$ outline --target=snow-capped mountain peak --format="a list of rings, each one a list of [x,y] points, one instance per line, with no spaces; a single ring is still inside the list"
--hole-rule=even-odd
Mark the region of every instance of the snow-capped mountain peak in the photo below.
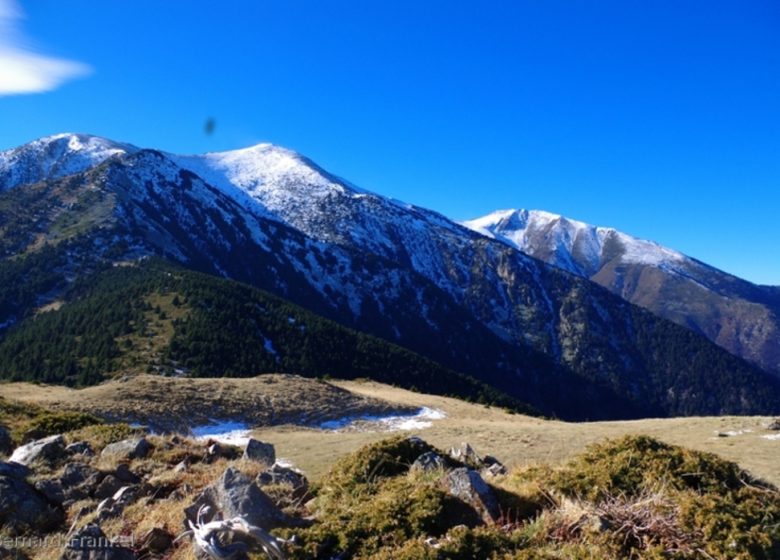
[[[480,218],[463,222],[464,226],[484,235],[504,242],[526,253],[582,276],[592,276],[609,260],[618,259],[624,263],[649,265],[672,269],[689,259],[684,255],[653,242],[637,238],[608,227],[599,227],[541,210],[510,209],[496,211]]]
[[[101,163],[110,157],[121,154],[136,152],[136,147],[91,135],[71,133],[62,133],[41,138],[20,147],[0,152],[0,192],[20,185],[32,183],[47,179],[54,179],[81,172]]]

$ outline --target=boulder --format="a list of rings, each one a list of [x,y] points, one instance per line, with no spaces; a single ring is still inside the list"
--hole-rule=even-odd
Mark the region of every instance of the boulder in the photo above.
[[[35,489],[38,491],[50,502],[57,505],[62,505],[65,500],[65,494],[63,486],[60,480],[56,479],[48,479],[37,481],[34,485]]]
[[[91,447],[89,443],[85,441],[78,441],[66,446],[65,452],[70,455],[82,455],[86,457],[94,456],[94,452]]]
[[[83,483],[90,477],[98,473],[97,470],[84,464],[78,463],[67,463],[64,468],[60,478],[65,485],[78,485]]]
[[[125,463],[121,463],[123,464],[118,465],[113,474],[121,481],[125,483],[129,483],[134,484],[139,482],[140,478],[130,470],[129,466]]]
[[[262,462],[269,466],[272,466],[276,460],[275,450],[273,445],[250,438],[244,451],[243,458],[245,459]]]
[[[3,456],[11,454],[13,450],[13,444],[11,436],[8,430],[5,426],[0,425],[0,455],[4,455]]]
[[[109,457],[121,460],[128,460],[146,457],[150,451],[150,445],[146,439],[142,437],[128,439],[107,445],[101,453],[101,457]]]
[[[121,545],[121,542],[108,539],[97,524],[89,524],[69,538],[68,543],[59,560],[135,560],[136,556],[132,550]]]
[[[30,465],[38,461],[45,461],[52,462],[64,456],[64,439],[62,435],[54,435],[38,440],[34,441],[17,448],[12,454],[8,461],[26,465]]]
[[[442,482],[446,490],[453,496],[464,502],[476,510],[480,515],[485,523],[491,524],[500,517],[500,510],[498,502],[492,490],[477,471],[463,467],[450,471],[443,477]]]
[[[210,508],[203,518],[204,523],[218,518],[227,519],[238,516],[243,518],[249,523],[267,530],[285,525],[290,522],[287,518],[272,501],[250,478],[233,467],[228,467],[217,481],[202,491],[193,504],[184,510],[186,518],[194,522],[201,507],[206,506]]]
[[[30,473],[31,471],[27,466],[17,463],[4,462],[0,461],[0,476],[5,476],[24,480]]]
[[[767,429],[769,430],[778,431],[780,430],[780,418],[775,418],[767,425]]]
[[[112,496],[121,488],[125,485],[120,479],[113,474],[107,474],[101,481],[94,490],[94,498],[101,499],[108,498]]]
[[[419,456],[414,462],[410,468],[410,472],[422,471],[423,472],[428,472],[445,469],[447,465],[444,459],[438,454],[432,451],[429,451]]]
[[[0,525],[4,525],[12,534],[27,533],[31,532],[38,533],[47,532],[56,528],[64,520],[61,511],[48,503],[44,497],[35,488],[25,481],[17,478],[0,476]]]

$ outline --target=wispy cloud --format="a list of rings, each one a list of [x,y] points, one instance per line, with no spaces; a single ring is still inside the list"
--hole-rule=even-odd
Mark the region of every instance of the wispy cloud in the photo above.
[[[29,46],[21,32],[19,25],[23,13],[16,0],[0,0],[0,96],[8,95],[43,92],[53,90],[68,80],[88,75],[92,72],[91,67],[83,63],[47,56],[37,52]]]

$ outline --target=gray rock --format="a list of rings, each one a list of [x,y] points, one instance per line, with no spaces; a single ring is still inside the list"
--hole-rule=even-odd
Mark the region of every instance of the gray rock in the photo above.
[[[16,449],[8,460],[25,465],[30,465],[37,461],[46,461],[51,462],[61,458],[64,454],[64,439],[62,435],[55,435],[31,442]]]
[[[98,499],[102,499],[111,497],[121,488],[125,485],[119,478],[112,474],[107,474],[97,486],[94,492],[94,497]]]
[[[32,532],[47,532],[57,527],[64,520],[61,511],[49,504],[44,497],[25,481],[15,478],[0,476],[0,525],[4,525],[13,534]]]
[[[410,469],[411,472],[420,471],[425,472],[429,472],[437,470],[445,469],[447,466],[444,459],[439,455],[433,451],[429,451],[419,456],[412,465]]]
[[[101,457],[113,457],[122,460],[126,460],[146,457],[150,450],[150,446],[146,438],[132,438],[110,444],[104,448],[101,453]]]
[[[109,518],[119,516],[124,510],[129,505],[135,501],[145,492],[146,488],[138,484],[134,485],[123,486],[110,497],[103,499],[98,506],[96,512],[99,521],[104,521]]]
[[[500,515],[500,509],[496,498],[492,490],[476,471],[464,467],[451,470],[443,479],[444,486],[449,493],[474,508],[486,523],[493,523]]]
[[[136,556],[134,552],[128,548],[121,546],[120,542],[115,542],[107,538],[98,525],[91,523],[70,537],[70,538],[60,560],[135,560]]]
[[[474,467],[479,465],[482,460],[472,447],[464,441],[459,448],[450,448],[450,457],[461,462]]]
[[[483,469],[481,471],[483,475],[495,476],[504,475],[508,472],[506,468],[499,460],[492,456],[486,455],[482,460]]]
[[[91,447],[89,443],[85,441],[78,441],[80,442],[75,442],[69,445],[65,448],[65,452],[71,455],[83,455],[87,457],[94,456],[94,452]]]
[[[8,455],[12,453],[13,449],[13,444],[12,439],[9,432],[5,426],[0,426],[0,455]]]
[[[780,430],[780,418],[775,418],[767,425],[767,429],[770,430],[776,431]]]
[[[494,463],[482,469],[481,473],[486,476],[495,477],[507,474],[508,471],[504,465],[500,463]]]
[[[33,486],[50,502],[57,505],[62,505],[65,500],[65,492],[61,481],[57,479],[52,479],[48,480],[43,480],[37,481]]]
[[[32,471],[26,466],[18,463],[0,462],[0,476],[5,476],[24,480],[30,473]]]
[[[188,520],[196,521],[198,511],[203,505],[211,508],[202,520],[207,521],[219,518],[228,519],[237,516],[243,517],[249,523],[267,530],[286,525],[289,521],[273,502],[250,478],[233,467],[229,467],[215,483],[202,491],[193,504],[184,510]]]
[[[123,464],[118,465],[113,474],[122,482],[134,484],[139,482],[140,478],[132,472],[127,464],[123,462]]]
[[[60,479],[64,485],[73,487],[83,484],[91,477],[95,477],[99,476],[99,471],[87,465],[79,463],[68,463],[65,467],[60,478]]]
[[[243,458],[246,459],[262,462],[269,466],[272,466],[276,460],[275,450],[273,445],[250,438],[244,451]]]
[[[308,489],[308,481],[304,474],[293,469],[274,464],[274,465],[257,476],[256,482],[260,487],[273,484],[285,484],[290,486],[295,490],[302,491],[304,494]]]

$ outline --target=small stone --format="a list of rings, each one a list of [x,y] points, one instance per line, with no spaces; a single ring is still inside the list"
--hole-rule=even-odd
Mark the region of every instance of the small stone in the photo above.
[[[114,472],[114,474],[120,481],[128,483],[136,483],[140,481],[140,479],[138,476],[131,472],[129,466],[125,463],[121,463],[123,464],[118,465]]]
[[[51,462],[61,458],[64,453],[64,439],[62,435],[53,435],[27,444],[17,448],[9,458],[9,462],[14,462],[28,466],[37,461],[46,461]]]
[[[150,446],[147,440],[143,438],[133,438],[110,444],[103,449],[100,457],[115,457],[121,459],[130,459],[143,458],[147,456],[150,450]]]
[[[451,448],[450,452],[450,456],[454,459],[472,466],[478,466],[482,460],[469,443],[463,442],[459,448]]]
[[[104,477],[95,490],[94,495],[95,498],[100,499],[112,497],[124,484],[121,480],[112,474],[109,474]]]
[[[274,445],[249,438],[243,457],[245,459],[262,462],[269,466],[272,466],[276,460]]]
[[[58,505],[62,505],[65,500],[65,495],[63,486],[60,480],[54,479],[52,480],[41,480],[35,483],[35,487],[40,493],[44,495],[49,502]]]
[[[430,451],[421,455],[415,460],[410,469],[411,472],[420,471],[425,472],[429,472],[446,468],[446,464],[443,458],[438,454],[432,451]]]
[[[71,455],[82,455],[88,457],[94,456],[94,452],[91,447],[89,443],[85,441],[78,441],[66,446],[65,452]]]
[[[67,486],[76,486],[81,484],[91,477],[99,474],[99,472],[91,467],[80,463],[68,463],[65,467],[60,478],[63,484]]]

